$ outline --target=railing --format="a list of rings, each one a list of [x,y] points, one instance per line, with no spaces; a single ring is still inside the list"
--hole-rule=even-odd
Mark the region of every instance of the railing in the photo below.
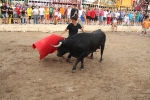
[[[80,4],[81,2],[81,0],[53,0],[53,3],[64,4]]]

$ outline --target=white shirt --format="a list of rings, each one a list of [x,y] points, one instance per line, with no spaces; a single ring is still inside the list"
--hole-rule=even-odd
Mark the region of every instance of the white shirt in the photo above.
[[[57,16],[61,19],[61,13],[59,12]]]
[[[35,8],[36,9],[33,9],[32,13],[33,11],[33,15],[38,15],[39,14],[39,10]]]
[[[119,19],[120,14],[118,11],[116,14],[117,19],[118,17]]]
[[[40,15],[44,15],[44,8],[39,8]]]
[[[108,12],[106,11],[104,11],[104,16],[102,17],[107,17]]]
[[[114,18],[113,23],[117,23],[117,20],[115,19]]]
[[[54,14],[54,16],[58,16],[58,11],[55,11]]]
[[[129,21],[129,17],[127,16],[125,16],[124,19],[125,22]]]
[[[79,10],[78,15],[78,17],[81,17],[83,10]]]
[[[115,16],[117,19],[117,13],[115,11]]]
[[[70,15],[71,13],[71,9],[70,7],[67,11],[67,15]]]

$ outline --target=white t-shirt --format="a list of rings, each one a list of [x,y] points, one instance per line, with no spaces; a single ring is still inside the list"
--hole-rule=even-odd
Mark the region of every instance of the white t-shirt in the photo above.
[[[83,10],[79,10],[78,15],[79,19],[81,17]]]
[[[61,19],[61,13],[59,12],[57,16],[58,17]]]
[[[71,13],[71,8],[67,9],[67,15],[70,15]]]
[[[44,15],[44,8],[39,8],[40,15]]]
[[[58,11],[55,11],[54,14],[54,16],[58,16],[59,12],[58,14]]]
[[[118,17],[119,19],[120,14],[118,11],[116,14],[117,19]]]
[[[33,8],[33,15],[38,15],[39,14],[39,10],[35,8],[34,10]]]
[[[114,18],[113,23],[117,23],[117,20],[115,19]]]
[[[117,14],[118,13],[114,12],[115,14],[116,19],[117,18]]]
[[[127,16],[124,17],[124,22],[125,22],[129,21],[129,17]]]
[[[107,17],[108,12],[106,11],[104,11],[104,16],[102,17]]]

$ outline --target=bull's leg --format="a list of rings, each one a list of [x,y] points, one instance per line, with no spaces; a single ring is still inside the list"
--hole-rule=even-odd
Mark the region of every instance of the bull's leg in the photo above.
[[[100,61],[102,61],[102,57],[104,49],[104,46],[106,45],[102,45],[101,48],[101,56]]]
[[[77,59],[72,69],[73,74],[76,70],[76,67],[77,65],[80,61],[78,58]]]
[[[79,56],[81,57],[78,57],[72,69],[72,72],[75,72],[76,71],[76,67],[79,62],[81,61],[81,65],[83,63],[83,59],[88,55],[86,54],[88,53],[84,52]]]
[[[81,70],[85,69],[84,68],[84,64],[83,66],[84,59],[82,59],[81,62]]]

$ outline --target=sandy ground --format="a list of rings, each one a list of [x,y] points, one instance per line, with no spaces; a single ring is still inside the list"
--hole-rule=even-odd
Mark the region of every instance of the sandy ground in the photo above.
[[[82,71],[80,71],[80,64],[78,65],[76,73],[72,73],[71,68],[72,70],[73,63],[67,63],[64,58],[60,58],[56,56],[56,53],[50,54],[42,60],[40,62],[38,51],[31,48],[31,45],[38,40],[44,37],[49,35],[49,33],[32,32],[0,32],[0,100],[63,100],[150,100],[150,37],[145,37],[140,35],[136,33],[126,33],[122,36],[120,36],[120,33],[116,33],[106,32],[107,38],[105,49],[103,57],[103,60],[100,64],[99,59],[100,59],[99,50],[94,53],[94,59],[85,58],[85,63],[84,61],[85,69]],[[75,57],[71,59],[75,62]],[[67,36],[67,32],[66,34],[63,36]],[[67,57],[67,54],[64,56]]]

